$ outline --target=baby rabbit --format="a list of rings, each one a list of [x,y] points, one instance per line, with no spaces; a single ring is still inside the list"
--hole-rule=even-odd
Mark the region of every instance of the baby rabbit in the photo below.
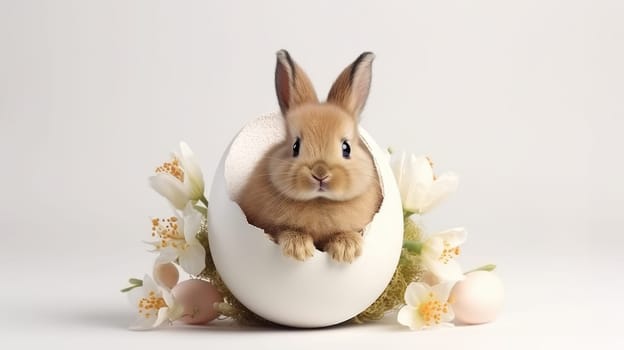
[[[237,199],[250,224],[260,227],[279,244],[284,254],[302,261],[312,256],[316,247],[326,252],[336,261],[350,263],[362,253],[362,231],[379,209],[382,197],[378,176],[371,155],[360,139],[358,132],[359,117],[369,93],[373,53],[366,52],[361,55],[341,73],[331,88],[326,102],[319,102],[313,87],[305,72],[295,63],[287,51],[282,50],[277,53],[275,84],[279,104],[286,126],[286,139],[268,151],[260,161]]]

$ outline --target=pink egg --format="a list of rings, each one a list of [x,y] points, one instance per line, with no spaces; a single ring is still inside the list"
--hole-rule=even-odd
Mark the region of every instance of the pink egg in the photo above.
[[[163,264],[158,264],[154,266],[153,276],[156,282],[170,289],[174,287],[177,283],[179,279],[179,272],[176,266],[172,263],[167,263]]]
[[[197,279],[192,279],[181,282],[172,289],[173,296],[177,302],[184,306],[184,312],[185,316],[181,318],[181,321],[187,324],[204,324],[213,320],[218,316],[218,312],[214,307],[215,303],[222,301],[222,297],[214,286],[210,283],[206,281]]]
[[[455,320],[467,324],[477,324],[489,322],[495,319],[502,307],[504,298],[504,290],[502,282],[495,273],[486,271],[476,271],[467,274],[465,279],[456,283],[451,292],[449,299],[455,314]]]

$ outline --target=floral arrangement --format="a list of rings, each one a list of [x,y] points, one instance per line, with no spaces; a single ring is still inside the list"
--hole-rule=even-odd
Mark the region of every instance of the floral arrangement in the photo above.
[[[495,266],[489,265],[464,273],[455,258],[460,254],[460,247],[467,239],[465,228],[455,228],[432,234],[425,234],[421,218],[457,189],[458,177],[450,172],[436,177],[430,158],[407,153],[389,151],[391,165],[399,188],[404,214],[404,242],[398,266],[388,286],[372,305],[355,317],[352,321],[361,323],[380,319],[390,312],[398,310],[397,322],[414,330],[453,325],[454,320],[461,323],[483,323],[493,320],[501,308],[503,295],[502,284],[496,275],[491,272]],[[232,318],[243,323],[271,323],[256,315],[235,299],[221,279],[213,263],[208,243],[207,216],[208,202],[204,194],[205,188],[203,174],[194,153],[186,143],[181,142],[179,152],[174,152],[169,160],[156,168],[155,175],[149,178],[150,186],[168,201],[173,211],[171,216],[151,219],[151,240],[147,243],[156,255],[152,276],[145,274],[143,279],[129,278],[129,286],[123,289],[136,311],[136,319],[130,329],[151,329],[177,322],[189,324],[206,324],[217,318]],[[180,283],[179,268],[191,276]]]

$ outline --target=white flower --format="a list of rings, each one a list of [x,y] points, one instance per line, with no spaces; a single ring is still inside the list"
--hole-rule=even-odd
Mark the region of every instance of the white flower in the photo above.
[[[205,249],[196,237],[201,225],[203,215],[189,202],[185,207],[181,215],[178,213],[171,217],[162,219],[156,218],[152,219],[152,236],[160,239],[155,242],[149,242],[155,247],[154,251],[160,253],[156,260],[155,264],[163,264],[177,260],[183,270],[192,275],[197,275],[201,273],[205,267]]]
[[[422,214],[428,211],[457,189],[458,184],[458,180],[457,176],[451,173],[445,173],[436,178],[433,172],[432,164],[428,158],[423,156],[417,156],[403,152],[392,153],[391,162],[392,168],[399,187],[404,210],[413,213]]]
[[[172,322],[182,316],[184,309],[182,305],[177,304],[170,293],[166,290],[157,286],[147,273],[144,277],[142,286],[132,289],[128,294],[129,302],[135,307],[137,312],[136,319],[130,328],[136,330],[144,330],[158,327],[166,321]]]
[[[420,254],[422,263],[426,270],[430,272],[440,281],[456,281],[464,279],[464,275],[460,266],[454,258],[460,254],[460,250],[459,246],[465,242],[467,234],[464,228],[455,228],[432,235],[424,240]]]
[[[204,195],[204,185],[203,174],[194,153],[188,145],[184,142],[180,142],[181,157],[182,167],[185,172],[184,183],[187,184],[188,192],[191,199],[196,200],[200,200]]]
[[[397,317],[399,323],[409,327],[413,330],[418,330],[440,326],[453,326],[449,322],[453,320],[454,314],[451,306],[448,301],[449,295],[454,283],[442,283],[431,287],[425,283],[417,282],[412,282],[407,288],[404,296],[406,305],[399,310]]]
[[[204,184],[203,175],[194,154],[188,145],[184,142],[180,142],[180,156],[174,152],[171,162],[166,162],[156,169],[156,175],[149,178],[151,187],[170,201],[172,205],[178,209],[183,209],[188,202],[200,200],[205,201],[204,192]]]

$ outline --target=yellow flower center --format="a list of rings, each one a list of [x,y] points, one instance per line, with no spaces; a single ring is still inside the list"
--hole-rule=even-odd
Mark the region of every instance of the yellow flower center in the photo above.
[[[174,156],[171,162],[165,162],[154,171],[158,174],[161,173],[167,173],[173,176],[179,180],[179,181],[183,182],[184,178],[184,171],[182,167],[178,158]]]
[[[442,302],[436,298],[434,294],[431,291],[428,296],[429,296],[429,300],[420,304],[418,308],[418,312],[424,322],[426,326],[431,326],[435,324],[439,324],[443,315],[449,312],[449,304],[446,302]]]
[[[138,313],[142,315],[143,317],[147,318],[156,317],[159,309],[167,306],[165,300],[161,297],[157,297],[155,291],[150,291],[148,296],[140,299],[138,303]]]
[[[178,218],[174,216],[162,219],[156,218],[152,218],[152,237],[158,237],[159,242],[155,249],[161,249],[170,246],[177,249],[185,249],[188,245],[185,240],[184,236],[179,230]]]
[[[457,247],[451,247],[451,246],[446,240],[442,243],[444,247],[439,257],[438,258],[441,262],[445,264],[447,263],[455,257],[460,255],[460,249],[457,245]]]

